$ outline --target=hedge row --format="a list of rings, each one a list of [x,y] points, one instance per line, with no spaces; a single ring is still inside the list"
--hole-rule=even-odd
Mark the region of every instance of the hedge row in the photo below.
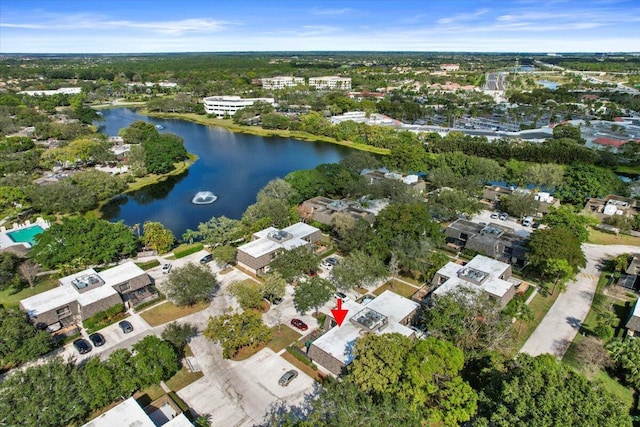
[[[297,359],[306,365],[310,366],[310,367],[315,370],[319,370],[316,364],[299,348],[295,346],[288,346],[287,351],[291,354]]]
[[[192,244],[186,245],[182,245],[174,250],[173,252],[176,259],[178,259],[197,252],[203,249],[203,244],[201,243],[194,243]]]

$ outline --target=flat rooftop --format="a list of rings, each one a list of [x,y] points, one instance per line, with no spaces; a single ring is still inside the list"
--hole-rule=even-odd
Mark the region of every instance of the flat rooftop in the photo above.
[[[475,290],[481,290],[500,298],[504,296],[515,284],[500,278],[509,267],[510,265],[481,255],[477,255],[474,259],[464,266],[449,262],[438,271],[438,274],[449,278],[432,293],[441,296],[460,288],[465,288]]]
[[[21,306],[33,317],[76,301],[83,307],[118,293],[113,286],[139,276],[146,273],[139,267],[130,261],[99,273],[92,269],[88,269],[59,279],[61,286],[50,290],[24,299],[20,301]],[[78,283],[87,284],[90,280],[94,282],[97,277],[99,282],[91,283],[85,288],[78,288]]]
[[[114,427],[118,426],[125,427],[157,427],[133,397],[130,398],[94,419],[83,425],[83,427]]]
[[[241,246],[237,249],[257,259],[262,256],[273,252],[279,249],[291,250],[297,247],[309,244],[304,238],[318,231],[317,228],[301,222],[299,222],[281,230],[271,227],[260,231],[254,234],[254,240]],[[277,235],[282,235],[281,239],[274,238]]]
[[[313,342],[314,345],[347,365],[352,362],[354,357],[353,352],[356,340],[368,332],[364,327],[356,326],[352,321],[355,315],[363,315],[365,311],[373,311],[387,318],[387,325],[380,331],[374,330],[375,333],[383,334],[390,333],[399,333],[405,336],[411,336],[415,331],[397,322],[406,317],[418,308],[419,304],[387,290],[365,306],[353,301],[344,301],[341,308],[349,310],[342,326],[333,328]]]

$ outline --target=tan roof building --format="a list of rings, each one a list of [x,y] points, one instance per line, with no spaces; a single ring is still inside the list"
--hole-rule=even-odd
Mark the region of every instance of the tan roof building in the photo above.
[[[24,299],[20,301],[21,308],[26,311],[34,323],[40,323],[47,326],[51,332],[73,324],[79,324],[90,317],[115,305],[126,303],[133,305],[155,295],[156,291],[152,287],[153,279],[144,271],[134,263],[130,261],[98,273],[92,268],[59,279],[60,286],[45,292]]]

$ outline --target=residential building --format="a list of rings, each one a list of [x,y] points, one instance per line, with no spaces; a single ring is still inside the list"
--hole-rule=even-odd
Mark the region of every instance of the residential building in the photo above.
[[[70,95],[79,94],[82,92],[82,88],[76,87],[69,87],[65,88],[61,88],[54,90],[44,90],[22,91],[18,94],[23,94],[31,96],[49,96],[61,94],[65,94]]]
[[[394,172],[389,172],[385,167],[380,169],[374,170],[365,169],[359,174],[364,177],[368,184],[373,184],[373,183],[385,180],[390,180],[399,181],[410,187],[421,194],[426,188],[426,182],[422,179],[420,179],[420,175],[416,174],[409,174],[407,175]],[[424,176],[423,172],[421,175]]]
[[[365,99],[373,99],[377,101],[384,99],[385,95],[384,93],[380,92],[361,91],[359,92],[348,92],[348,97],[355,100],[359,102]]]
[[[614,195],[608,195],[603,198],[591,198],[586,204],[584,208],[584,212],[596,215],[600,220],[605,219],[614,215],[621,215],[629,217],[634,217],[640,213],[635,199]]]
[[[458,71],[460,68],[459,64],[441,64],[440,67],[441,70],[446,71]]]
[[[138,403],[135,398],[131,397],[83,425],[83,427],[112,427],[116,426],[129,427],[193,427],[193,425],[172,399],[165,395],[165,396],[153,402],[144,409]]]
[[[321,77],[313,77],[309,78],[309,86],[317,89],[342,90],[351,90],[351,78],[346,77],[332,76],[325,76]]]
[[[527,238],[516,234],[513,229],[500,224],[492,223],[485,225],[479,224],[463,219],[458,219],[447,227],[445,234],[448,243],[458,247],[460,249],[465,248],[488,256],[502,262],[513,264],[520,267],[524,266],[526,262],[525,254],[527,250],[526,247]]]
[[[340,327],[334,327],[318,338],[310,345],[307,355],[315,362],[334,374],[339,375],[344,372],[345,367],[353,361],[355,344],[357,339],[370,333],[378,334],[399,333],[408,337],[415,338],[415,332],[409,327],[420,305],[412,300],[403,297],[388,290],[365,305],[351,300],[342,303],[342,309],[348,310],[345,320]]]
[[[317,228],[301,222],[299,222],[281,230],[271,227],[254,233],[252,241],[239,247],[237,253],[237,261],[238,265],[256,274],[265,272],[265,267],[283,251],[287,251],[302,246],[310,246],[321,239],[321,231]]]
[[[301,206],[300,210],[304,219],[318,222],[327,225],[333,225],[335,217],[340,214],[347,215],[356,220],[362,219],[373,225],[375,221],[375,213],[369,210],[358,202],[350,202],[346,200],[335,200],[320,196],[304,201]]]
[[[640,334],[640,299],[637,299],[632,312],[625,326],[627,329],[627,336],[634,337],[638,337]]]
[[[625,274],[621,274],[617,282],[617,286],[618,285],[636,292],[640,292],[640,255],[634,255],[631,261],[625,271]]]
[[[536,216],[540,217],[549,212],[549,209],[552,207],[557,209],[560,205],[560,201],[556,198],[552,196],[549,192],[535,191],[528,189],[508,187],[498,185],[484,186],[482,198],[490,203],[495,207],[499,205],[500,200],[502,196],[508,196],[514,194],[526,195],[533,194],[533,198],[538,202]]]
[[[238,96],[212,96],[203,98],[204,107],[206,114],[214,114],[219,118],[223,118],[227,116],[233,116],[238,110],[252,105],[257,102],[263,102],[271,105],[275,105],[275,98],[242,98]]]
[[[276,77],[264,78],[261,79],[263,89],[282,89],[288,87],[292,87],[305,84],[305,79],[301,77],[285,76],[274,76]]]
[[[21,308],[28,313],[33,322],[47,327],[49,331],[54,332],[67,327],[79,325],[84,321],[97,313],[119,304],[126,304],[132,306],[158,295],[153,287],[153,279],[144,271],[134,263],[130,261],[98,273],[92,268],[59,279],[60,286],[45,292],[24,299],[20,301]]]
[[[437,272],[431,282],[435,289],[431,294],[436,297],[444,295],[457,289],[464,288],[484,292],[498,301],[502,308],[514,297],[516,285],[520,283],[515,280],[510,280],[512,271],[510,265],[482,255],[477,255],[465,265],[449,262]]]

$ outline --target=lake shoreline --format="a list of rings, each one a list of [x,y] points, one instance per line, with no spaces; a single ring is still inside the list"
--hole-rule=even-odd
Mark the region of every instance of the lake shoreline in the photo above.
[[[179,119],[203,125],[220,127],[236,133],[240,133],[266,137],[276,136],[284,138],[289,138],[304,141],[329,143],[342,146],[349,148],[381,155],[389,155],[391,150],[387,149],[374,147],[364,144],[355,143],[350,141],[339,141],[334,138],[318,136],[306,132],[285,130],[272,130],[264,129],[259,126],[244,126],[233,123],[231,119],[221,119],[213,118],[193,113],[168,113],[150,112],[142,108],[139,113],[150,117],[166,119]]]

